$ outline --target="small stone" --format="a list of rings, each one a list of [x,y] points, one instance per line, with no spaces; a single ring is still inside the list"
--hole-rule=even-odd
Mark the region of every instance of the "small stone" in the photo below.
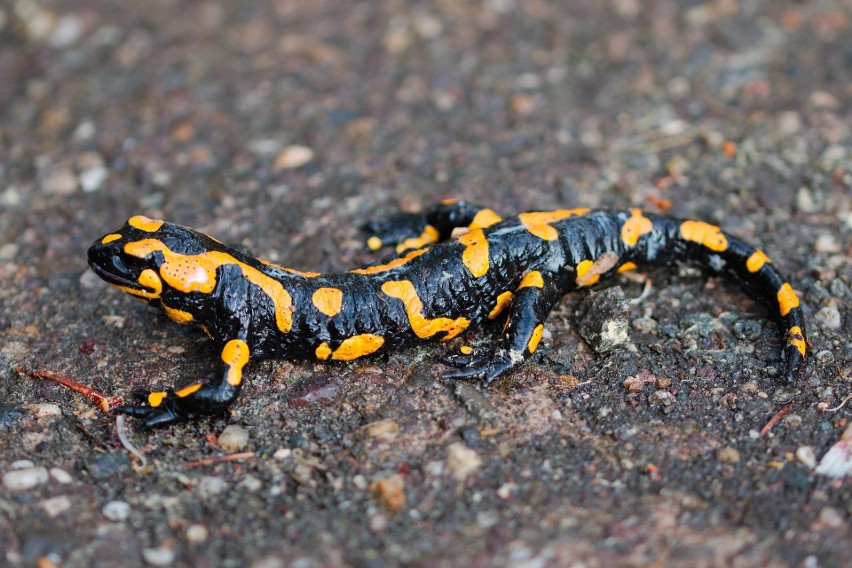
[[[288,448],[278,448],[273,454],[273,458],[277,460],[284,460],[288,458],[292,455],[292,449]]]
[[[469,449],[466,445],[461,442],[456,442],[447,447],[447,454],[446,463],[449,470],[458,480],[463,481],[471,474],[479,468],[481,464],[481,458],[475,450]]]
[[[740,452],[736,448],[728,447],[725,447],[717,449],[715,454],[718,461],[730,463],[735,463],[740,461],[741,457]]]
[[[629,321],[630,304],[625,297],[621,288],[616,286],[609,288],[597,293],[590,293],[582,303],[578,320],[580,334],[590,347],[598,353],[605,353],[628,342],[629,338],[627,332]]]
[[[623,386],[627,389],[629,393],[636,393],[641,392],[647,383],[653,383],[656,381],[656,377],[645,368],[636,375],[627,377],[623,382]]]
[[[73,477],[68,472],[63,469],[56,467],[50,469],[49,473],[52,478],[57,482],[61,484],[67,484],[73,482]]]
[[[830,233],[824,233],[819,235],[814,245],[814,249],[818,252],[825,253],[837,253],[841,251],[841,245],[836,236]]]
[[[803,464],[809,468],[813,469],[817,466],[816,458],[814,450],[811,446],[799,446],[795,453],[796,458]]]
[[[223,478],[215,476],[202,476],[197,486],[199,494],[203,497],[211,497],[220,494],[226,490],[228,486],[227,482]]]
[[[813,317],[814,322],[821,327],[825,329],[836,330],[841,327],[841,316],[839,311],[836,307],[828,306],[820,309]]]
[[[498,497],[504,500],[509,500],[514,498],[517,494],[519,489],[518,485],[512,482],[507,482],[502,485],[498,488],[497,493]]]
[[[824,526],[835,529],[839,529],[843,527],[845,523],[843,513],[835,507],[827,506],[820,510],[819,515],[819,520]]]
[[[827,109],[829,110],[838,108],[839,104],[838,99],[832,94],[826,91],[813,91],[809,97],[809,103],[816,108]]]
[[[186,530],[185,534],[186,538],[189,542],[196,543],[202,543],[206,541],[209,535],[209,531],[205,526],[198,524],[194,524],[189,526]]]
[[[146,548],[141,551],[145,562],[154,566],[169,566],[174,563],[175,555],[172,549],[165,547],[159,547],[155,548]]]
[[[670,378],[666,377],[657,377],[655,381],[655,388],[658,390],[662,390],[667,389],[671,386],[672,382]]]
[[[68,47],[75,43],[83,33],[83,19],[75,15],[64,15],[59,18],[49,40],[50,46],[61,49]]]
[[[283,149],[276,157],[274,164],[275,168],[286,169],[295,169],[304,166],[313,160],[315,153],[311,148],[299,145],[291,145]]]
[[[51,403],[35,403],[27,406],[37,418],[53,418],[62,416],[62,411],[58,405]]]
[[[291,406],[298,408],[304,407],[317,402],[336,397],[341,388],[342,381],[339,376],[326,374],[318,374],[301,379],[296,382],[291,389],[288,400]]]
[[[813,194],[809,188],[803,186],[799,188],[796,197],[796,207],[799,212],[806,213],[814,213],[817,209]]]
[[[404,478],[400,474],[395,474],[375,481],[370,487],[371,491],[383,504],[389,511],[396,511],[404,506],[406,502]]]
[[[218,437],[218,444],[224,451],[233,452],[241,450],[247,445],[249,436],[248,431],[237,425],[228,425]]]
[[[10,466],[11,469],[23,469],[32,468],[36,465],[30,460],[22,459],[24,460],[17,460],[11,463]]]
[[[646,333],[651,333],[656,331],[658,325],[657,321],[651,318],[647,317],[641,317],[632,321],[631,326],[632,324],[633,329],[639,332]]]
[[[834,362],[834,353],[829,350],[822,350],[817,352],[814,357],[818,365],[823,366],[831,364]]]
[[[49,477],[47,468],[40,466],[30,467],[20,469],[16,469],[6,472],[3,477],[3,483],[6,488],[11,491],[25,491],[31,489],[48,481]]]
[[[382,419],[367,425],[364,428],[367,435],[380,441],[387,442],[393,441],[398,435],[399,431],[399,427],[398,423],[391,419]]]
[[[40,507],[44,510],[48,517],[54,518],[71,509],[72,503],[70,499],[67,495],[62,495],[54,497],[45,500],[40,503]]]
[[[127,502],[115,500],[107,503],[102,509],[102,514],[110,521],[118,522],[126,520],[129,516],[131,511],[131,507]]]
[[[17,256],[20,248],[17,243],[7,243],[0,246],[0,260],[5,261],[13,261]]]
[[[72,171],[67,168],[62,168],[53,172],[44,180],[42,185],[45,192],[49,194],[60,195],[70,195],[75,191],[78,185],[78,180]]]
[[[655,405],[660,405],[664,407],[672,406],[676,403],[676,399],[669,391],[665,390],[657,390],[649,396],[648,400],[649,404]]]
[[[814,471],[818,474],[833,478],[839,479],[848,476],[852,476],[852,424],[846,428],[839,441],[834,444],[822,458]]]
[[[740,389],[743,393],[753,395],[757,394],[759,391],[759,384],[755,381],[748,381],[740,384]]]
[[[79,179],[80,185],[83,191],[89,193],[94,192],[100,189],[103,183],[107,178],[109,174],[109,170],[105,167],[99,166],[82,171],[79,175]]]
[[[383,532],[388,528],[389,524],[387,517],[384,514],[378,513],[371,516],[368,522],[369,528],[372,532]]]

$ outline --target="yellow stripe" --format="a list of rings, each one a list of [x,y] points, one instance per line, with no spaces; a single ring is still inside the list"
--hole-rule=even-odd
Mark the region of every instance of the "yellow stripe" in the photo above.
[[[746,266],[748,271],[753,273],[759,270],[767,263],[771,262],[767,255],[761,250],[757,250],[746,260]]]
[[[524,276],[519,285],[518,288],[531,287],[543,288],[544,282],[541,273],[538,271],[531,271]]]
[[[782,316],[786,316],[791,310],[791,309],[799,307],[799,299],[789,283],[784,283],[778,290],[777,295],[780,313]]]

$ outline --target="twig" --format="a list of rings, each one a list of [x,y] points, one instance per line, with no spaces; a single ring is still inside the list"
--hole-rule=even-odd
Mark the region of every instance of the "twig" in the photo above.
[[[188,468],[209,465],[226,461],[233,461],[245,459],[250,459],[255,457],[255,452],[241,452],[220,456],[213,457],[185,463],[181,467]]]
[[[20,374],[28,376],[32,378],[47,380],[58,384],[83,395],[91,403],[107,415],[111,415],[111,409],[122,404],[122,399],[115,397],[108,397],[99,393],[93,389],[69,378],[59,373],[51,371],[33,371],[16,366],[15,370]]]
[[[840,404],[837,407],[833,408],[826,408],[820,409],[821,411],[826,412],[835,412],[843,408],[844,405],[851,399],[852,399],[852,394],[850,394],[842,400]]]
[[[792,409],[794,403],[790,403],[775,414],[761,429],[759,433],[761,437],[765,435],[771,429]]]
[[[126,426],[125,415],[119,414],[116,418],[116,433],[123,447],[129,452],[141,461],[140,468],[143,468],[147,466],[147,460],[143,453],[130,442]]]

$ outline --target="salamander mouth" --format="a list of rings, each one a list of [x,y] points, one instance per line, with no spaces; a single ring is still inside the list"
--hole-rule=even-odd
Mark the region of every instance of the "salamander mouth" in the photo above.
[[[97,263],[91,262],[90,266],[95,273],[106,282],[110,284],[142,291],[152,291],[149,289],[141,285],[138,281],[121,276],[105,269]]]

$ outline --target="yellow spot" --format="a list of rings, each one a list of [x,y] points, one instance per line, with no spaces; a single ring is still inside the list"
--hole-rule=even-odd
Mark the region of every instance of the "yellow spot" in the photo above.
[[[466,345],[464,345],[459,348],[459,350],[462,354],[467,355],[471,354],[474,350],[472,346]]]
[[[502,313],[505,308],[510,305],[514,294],[510,291],[505,291],[499,295],[496,299],[496,305],[488,315],[487,317],[490,319],[494,319]]]
[[[753,273],[758,271],[767,263],[771,262],[767,255],[761,250],[757,250],[747,259],[746,266],[748,271]]]
[[[636,264],[632,262],[626,262],[619,267],[617,271],[620,273],[629,271],[634,270],[638,267],[637,266]]]
[[[316,290],[312,296],[312,301],[319,311],[330,317],[337,315],[340,311],[342,306],[343,293],[340,289],[328,287],[324,287]]]
[[[682,223],[680,227],[680,232],[683,239],[689,241],[701,244],[711,250],[718,252],[725,251],[728,246],[727,239],[718,226],[712,225],[705,222],[687,220]]]
[[[462,261],[474,277],[480,277],[488,271],[489,267],[489,245],[482,229],[475,229],[457,238],[458,241],[466,247],[462,254]]]
[[[787,334],[787,346],[795,346],[802,356],[805,356],[806,352],[806,342],[800,326],[792,326]]]
[[[525,275],[519,284],[518,288],[531,287],[543,288],[544,284],[542,276],[539,271],[531,271]]]
[[[593,274],[587,275],[594,264],[594,262],[590,260],[584,260],[577,265],[576,270],[577,275],[576,280],[577,285],[581,287],[595,284],[600,279],[600,274]]]
[[[323,360],[327,360],[331,354],[332,350],[326,342],[323,342],[316,348],[315,353],[317,358]]]
[[[368,248],[372,251],[376,251],[382,248],[383,244],[381,239],[376,236],[372,236],[367,239],[366,243]]]
[[[590,286],[598,282],[601,276],[617,265],[619,258],[615,253],[609,252],[604,252],[595,261],[587,260],[581,261],[576,268],[576,282],[579,287]]]
[[[566,219],[571,217],[584,215],[590,211],[588,208],[578,208],[574,209],[563,209],[552,211],[531,212],[518,214],[518,218],[530,233],[545,240],[555,240],[558,236],[558,232],[550,224],[554,222]]]
[[[331,354],[331,358],[335,360],[342,360],[346,361],[351,360],[374,353],[381,348],[384,343],[384,338],[380,336],[372,334],[361,334],[348,338],[341,342],[340,346]]]
[[[450,205],[459,201],[457,198],[448,198],[440,201],[441,205]]]
[[[542,337],[543,331],[543,324],[539,324],[533,331],[532,335],[528,343],[528,350],[531,354],[535,352]]]
[[[183,324],[191,322],[193,319],[193,315],[188,312],[166,306],[165,304],[161,304],[163,309],[168,317],[175,321],[175,322]]]
[[[184,388],[175,392],[177,396],[182,398],[188,396],[193,393],[197,391],[203,386],[200,382],[195,384],[191,385]]]
[[[186,255],[173,252],[157,239],[145,239],[126,244],[124,249],[127,254],[140,258],[144,258],[155,251],[159,251],[163,254],[165,262],[160,266],[160,277],[171,287],[183,293],[199,292],[205,294],[210,294],[216,286],[216,272],[218,268],[228,265],[235,265],[240,268],[245,278],[260,288],[274,304],[277,328],[284,333],[289,332],[292,325],[292,299],[281,283],[253,267],[238,260],[229,254],[217,251],[210,251],[195,255]],[[143,272],[139,280],[142,285],[149,286],[141,278],[147,272],[157,275],[150,269]]]
[[[102,244],[107,244],[114,241],[118,240],[122,238],[122,234],[112,233],[114,234],[109,234],[103,237],[101,241]]]
[[[653,224],[651,220],[643,215],[641,209],[631,209],[631,217],[625,221],[621,231],[621,239],[627,246],[631,247],[636,245],[640,237],[653,231]]]
[[[140,284],[146,288],[141,290],[115,284],[110,284],[125,292],[141,299],[148,300],[160,298],[162,291],[162,281],[154,270],[150,269],[145,269],[140,274],[137,280]]]
[[[486,208],[478,211],[469,225],[469,229],[486,228],[503,220],[491,209]]]
[[[160,229],[164,222],[161,220],[154,220],[142,215],[132,216],[128,221],[129,225],[137,229],[147,232],[155,232]]]
[[[790,310],[799,306],[799,299],[789,283],[784,283],[778,290],[777,295],[779,306],[781,316],[786,316],[790,311]]]
[[[226,380],[229,385],[236,386],[240,384],[242,379],[242,368],[248,363],[250,354],[250,349],[245,341],[238,339],[234,339],[227,342],[222,351],[221,357],[223,362],[229,367],[226,376]]]
[[[440,238],[440,234],[436,228],[427,224],[422,233],[419,237],[406,239],[396,246],[396,251],[400,253],[406,250],[413,249],[418,249],[428,244],[437,242]]]
[[[160,405],[167,396],[167,392],[151,392],[148,396],[148,404],[152,407],[156,407]]]
[[[412,282],[406,280],[402,281],[387,281],[382,286],[382,291],[390,297],[402,300],[413,332],[420,338],[428,338],[444,331],[445,335],[440,339],[447,340],[456,336],[467,328],[470,324],[470,320],[463,317],[454,319],[443,317],[428,319],[423,316],[423,304],[416,291]]]
[[[374,274],[389,271],[405,264],[414,258],[423,254],[429,249],[427,247],[422,249],[414,250],[406,254],[405,256],[397,258],[385,264],[372,266],[360,269],[351,270],[352,273],[365,274]]]

